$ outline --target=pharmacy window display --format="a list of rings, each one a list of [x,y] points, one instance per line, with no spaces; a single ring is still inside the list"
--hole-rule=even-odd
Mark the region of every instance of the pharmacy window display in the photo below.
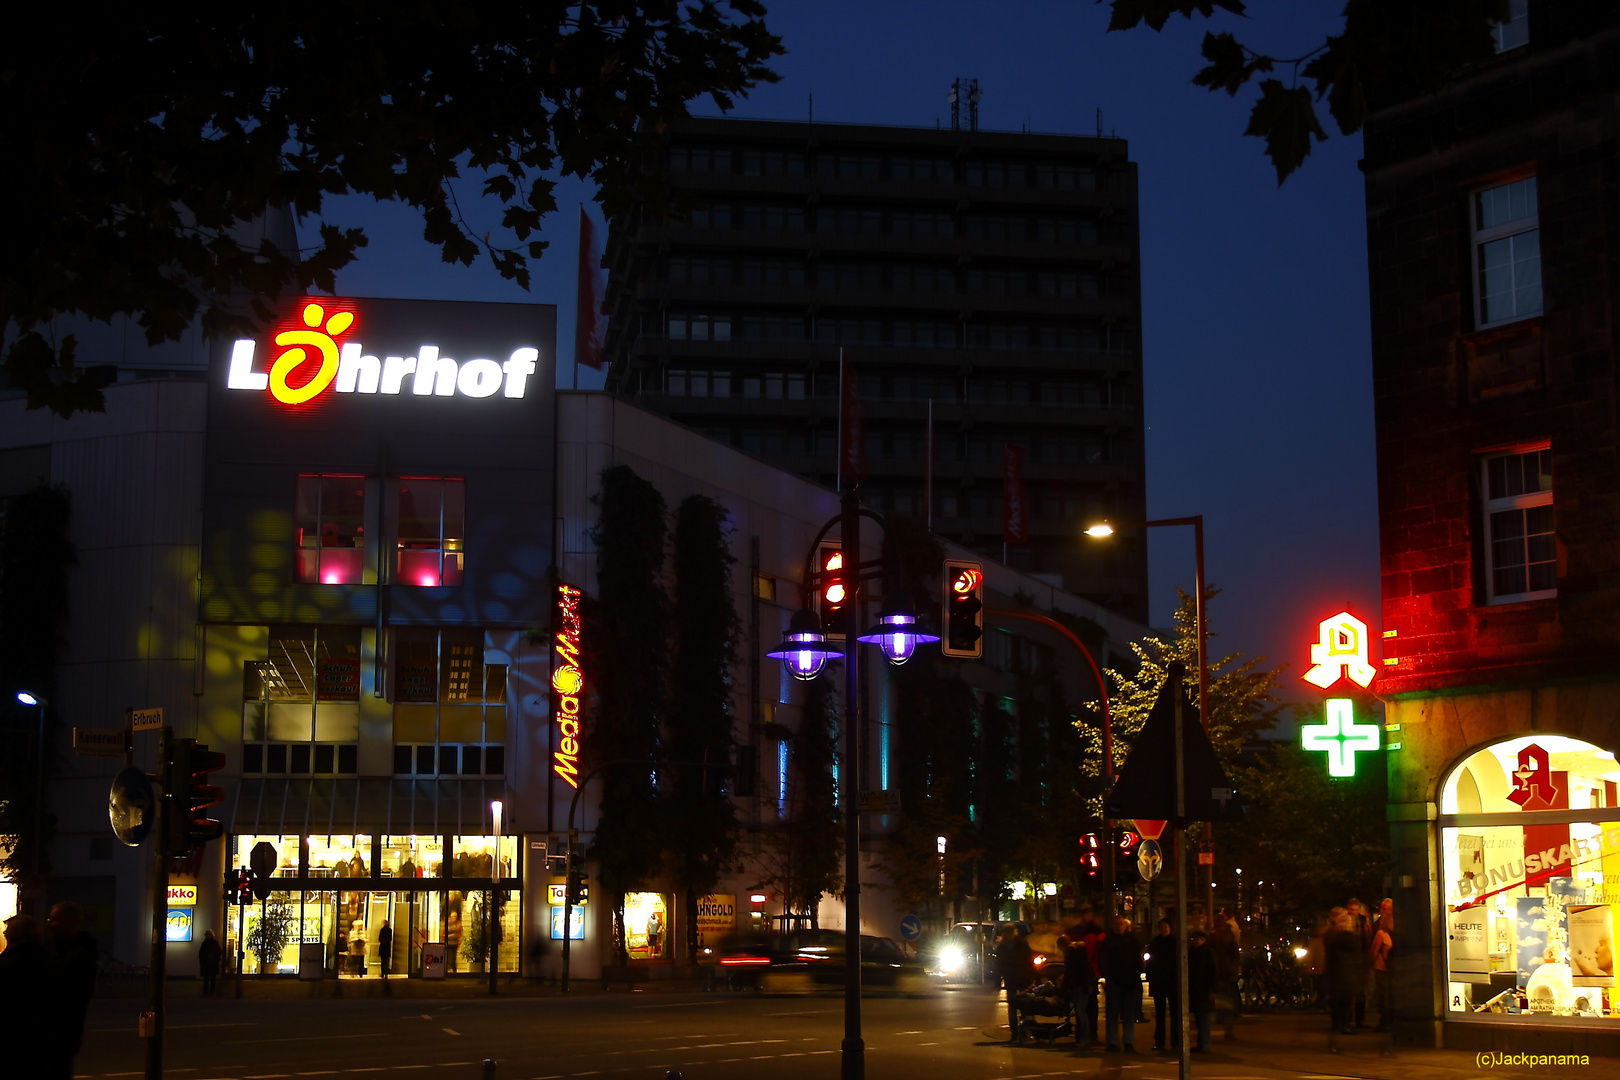
[[[1447,929],[1448,994],[1447,1019],[1522,1017],[1527,1023],[1620,1019],[1615,962],[1615,908],[1620,905],[1620,773],[1613,753],[1589,743],[1557,735],[1539,734],[1500,742],[1469,755],[1445,780],[1441,794],[1440,819]]]
[[[624,919],[625,951],[631,961],[666,960],[673,956],[670,939],[670,903],[668,894],[645,892],[626,893],[624,904]]]

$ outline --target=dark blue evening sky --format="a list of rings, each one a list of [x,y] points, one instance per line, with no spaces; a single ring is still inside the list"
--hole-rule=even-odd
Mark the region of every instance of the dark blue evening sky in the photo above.
[[[783,78],[739,104],[734,116],[803,120],[812,94],[817,121],[926,125],[949,124],[946,90],[957,75],[981,80],[981,128],[1094,134],[1098,107],[1106,130],[1126,138],[1140,177],[1148,505],[1152,516],[1205,515],[1208,579],[1225,591],[1211,606],[1212,657],[1234,649],[1288,663],[1284,691],[1293,699],[1316,620],[1347,606],[1378,629],[1377,539],[1364,216],[1358,137],[1331,137],[1280,190],[1260,140],[1242,137],[1252,92],[1233,99],[1191,85],[1204,27],[1231,28],[1242,41],[1284,57],[1304,52],[1340,26],[1341,3],[1263,1],[1250,4],[1251,16],[1107,34],[1107,9],[1085,1],[1001,3],[816,1],[772,4],[769,23],[790,50],[776,65]],[[537,265],[529,294],[502,280],[487,263],[470,268],[442,264],[409,211],[348,198],[328,204],[329,220],[367,227],[372,243],[339,279],[340,291],[361,295],[553,302],[560,306],[560,354],[571,357],[577,205],[591,196],[583,184],[569,182],[557,194],[564,211],[546,222],[552,249]],[[1193,554],[1189,530],[1155,530],[1151,546],[1152,622],[1169,623],[1177,585],[1191,590]],[[479,230],[495,226],[495,208],[475,206],[470,215]],[[460,194],[466,208],[477,185],[469,180]],[[586,369],[581,386],[599,385],[600,376]],[[696,113],[716,112],[707,100],[692,104]]]

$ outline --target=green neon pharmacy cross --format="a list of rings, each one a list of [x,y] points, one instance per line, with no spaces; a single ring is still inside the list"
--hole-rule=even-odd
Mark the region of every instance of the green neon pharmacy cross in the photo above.
[[[1374,724],[1359,724],[1355,722],[1351,699],[1327,699],[1326,704],[1326,723],[1301,726],[1302,746],[1306,751],[1326,751],[1330,776],[1338,777],[1352,777],[1356,774],[1355,753],[1377,751],[1380,745],[1380,728]]]

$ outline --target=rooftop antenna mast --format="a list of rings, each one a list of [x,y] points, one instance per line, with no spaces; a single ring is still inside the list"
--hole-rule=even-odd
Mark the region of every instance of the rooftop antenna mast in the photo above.
[[[981,95],[977,78],[958,78],[954,80],[948,93],[948,99],[951,109],[952,131],[961,131],[961,106],[965,98],[968,105],[970,131],[978,131],[978,106]]]

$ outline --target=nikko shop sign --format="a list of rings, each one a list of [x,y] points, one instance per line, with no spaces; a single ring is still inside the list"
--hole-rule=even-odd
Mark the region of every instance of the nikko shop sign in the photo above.
[[[232,346],[226,385],[229,391],[265,394],[285,406],[308,405],[333,395],[402,396],[425,398],[522,399],[528,391],[540,357],[538,345],[519,342],[495,355],[450,355],[455,343],[437,334],[409,348],[368,350],[366,339],[396,340],[401,332],[381,317],[373,326],[368,312],[381,306],[361,300],[334,298],[307,298],[292,306],[290,314],[261,340],[240,338]]]
[[[1346,611],[1319,622],[1319,640],[1310,646],[1311,667],[1303,675],[1304,680],[1321,690],[1330,692],[1344,680],[1366,689],[1377,674],[1368,657],[1368,629],[1365,623]],[[1325,699],[1325,723],[1301,725],[1301,743],[1304,750],[1326,753],[1329,775],[1336,777],[1353,777],[1356,773],[1356,754],[1377,751],[1380,747],[1381,728],[1377,725],[1359,723],[1355,720],[1353,699],[1335,696]]]

